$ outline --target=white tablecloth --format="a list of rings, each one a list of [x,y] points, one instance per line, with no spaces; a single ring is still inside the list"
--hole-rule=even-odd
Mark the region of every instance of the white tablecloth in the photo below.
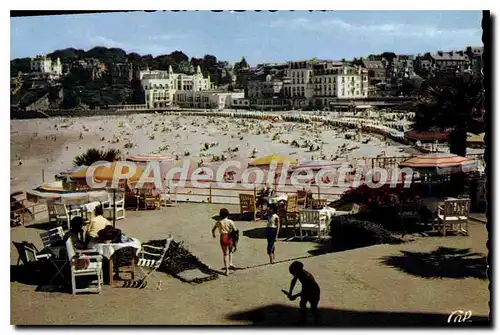
[[[96,201],[95,202],[91,202],[83,205],[81,207],[85,208],[88,213],[93,213],[94,209],[99,205],[100,205],[100,202]]]
[[[307,209],[303,211],[318,212],[320,213],[320,216],[325,217],[327,222],[330,222],[331,218],[336,215],[335,214],[336,210],[333,208],[329,207],[325,207],[321,209]]]
[[[140,250],[141,246],[141,242],[137,239],[135,238],[131,238],[132,240],[131,242],[121,243],[99,243],[91,245],[88,246],[92,248],[93,248],[100,254],[104,257],[108,259],[114,254],[114,252],[122,248],[127,247],[132,247],[137,249],[136,255],[137,254],[138,254]]]
[[[285,194],[280,194],[275,196],[267,197],[267,200],[269,204],[275,204],[281,201],[286,201],[288,200],[288,196]]]

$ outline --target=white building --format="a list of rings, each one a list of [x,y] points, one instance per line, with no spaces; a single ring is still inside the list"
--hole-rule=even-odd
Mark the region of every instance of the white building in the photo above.
[[[293,100],[298,99],[297,106],[301,106],[306,105],[308,100],[312,98],[314,93],[313,74],[313,61],[299,61],[297,62],[290,62],[288,69],[285,70],[284,91],[284,96]]]
[[[199,108],[222,109],[231,107],[234,101],[242,101],[244,98],[244,92],[225,92],[213,90],[194,91],[192,90],[180,90],[175,92],[174,104],[184,108]]]
[[[368,71],[360,67],[349,66],[344,64],[338,65],[331,62],[323,62],[314,66],[313,78],[314,88],[314,100],[316,106],[328,106],[330,102],[340,99],[348,99],[367,98],[369,86],[368,75]]]
[[[148,108],[157,108],[168,107],[174,103],[174,96],[177,91],[193,91],[193,92],[209,90],[213,88],[209,77],[204,78],[199,66],[198,66],[195,74],[191,75],[181,74],[174,73],[171,66],[168,71],[148,70],[139,72],[139,79],[141,80],[141,84],[145,92],[145,100]]]
[[[45,56],[38,56],[31,59],[30,63],[30,67],[32,72],[41,73],[45,73],[57,75],[62,75],[62,66],[60,58],[57,58],[55,62]]]

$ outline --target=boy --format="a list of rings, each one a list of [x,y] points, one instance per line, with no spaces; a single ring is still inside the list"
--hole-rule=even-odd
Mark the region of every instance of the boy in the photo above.
[[[300,296],[301,298],[300,304],[301,314],[300,324],[305,324],[307,317],[307,302],[309,302],[311,307],[311,311],[313,315],[315,323],[318,324],[319,318],[317,307],[320,299],[320,288],[311,274],[305,270],[303,263],[296,261],[289,266],[289,271],[293,276],[291,283],[289,292],[282,290],[288,297],[292,301]],[[299,280],[302,286],[302,291],[296,295],[292,295],[293,290],[297,281]]]

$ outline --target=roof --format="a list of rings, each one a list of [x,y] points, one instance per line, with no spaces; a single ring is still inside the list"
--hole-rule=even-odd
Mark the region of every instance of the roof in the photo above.
[[[468,59],[468,56],[464,54],[462,55],[461,55],[456,52],[442,52],[442,54],[436,53],[430,55],[436,60],[464,60],[464,61]]]
[[[369,69],[384,69],[384,67],[382,61],[376,61],[378,60],[373,61],[367,60],[363,60],[363,66]]]

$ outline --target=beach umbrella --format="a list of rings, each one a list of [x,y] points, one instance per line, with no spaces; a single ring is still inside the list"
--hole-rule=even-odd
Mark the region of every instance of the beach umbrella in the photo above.
[[[293,165],[297,164],[297,162],[294,158],[277,154],[270,154],[272,155],[265,156],[257,159],[249,163],[248,166],[254,167],[261,166],[270,166],[272,162],[274,162],[278,165],[281,165],[287,162],[291,165]]]
[[[476,162],[468,158],[448,153],[429,153],[431,154],[419,155],[411,158],[399,164],[400,167],[409,167],[415,169],[425,169],[435,171],[439,174],[458,172],[466,172],[470,171],[476,167]]]
[[[112,182],[117,168],[117,162],[112,162],[110,166],[108,167],[104,165],[96,167],[92,175],[94,182]],[[81,170],[76,172],[70,175],[70,180],[80,186],[87,187],[91,186],[87,184],[87,178],[88,168]],[[136,168],[136,170],[132,176],[125,179],[120,179],[117,187],[123,190],[128,182],[134,184],[138,182],[141,178],[144,172],[144,168]],[[129,171],[129,167],[125,165],[121,165],[121,175],[127,174]],[[116,201],[116,188],[112,188],[113,192],[113,203],[117,202]],[[115,217],[115,212],[113,209],[113,227],[115,227],[116,218]]]

